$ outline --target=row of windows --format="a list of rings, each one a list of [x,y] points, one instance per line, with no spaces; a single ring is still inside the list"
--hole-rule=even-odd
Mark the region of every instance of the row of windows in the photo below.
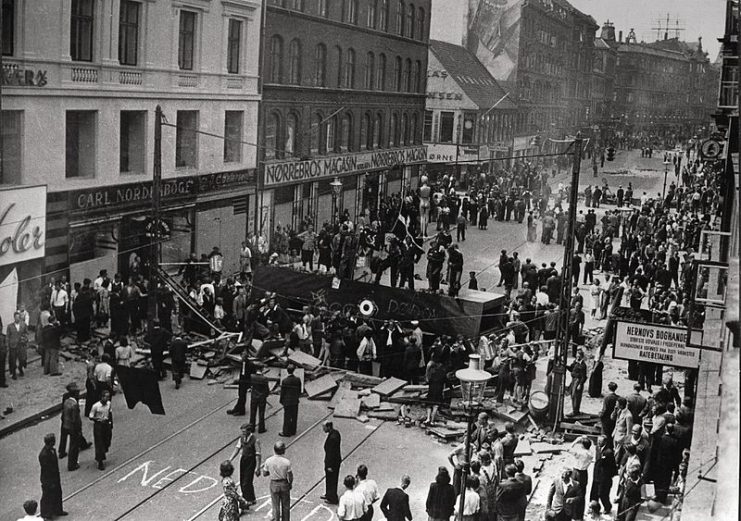
[[[96,0],[72,0],[70,20],[70,56],[73,61],[92,62],[98,58],[94,55],[95,17],[103,15],[96,13]],[[132,66],[139,66],[139,52],[143,21],[141,3],[129,0],[120,0],[119,13],[119,21],[118,60],[121,65]],[[182,70],[193,70],[195,66],[195,52],[197,45],[198,12],[181,10],[178,23],[178,68]],[[243,21],[231,18],[228,23],[226,66],[228,72],[236,74],[240,73],[240,63],[243,32]],[[2,0],[2,55],[13,56],[15,51],[15,25],[16,9],[15,0]]]
[[[385,32],[389,31],[390,7],[390,0],[363,0],[364,13],[360,9],[359,0],[336,0],[336,13],[334,0],[315,0],[308,2],[312,7],[308,9],[305,0],[270,0],[271,4],[285,8],[313,14],[327,18],[336,17],[343,22],[356,25],[362,20],[367,27]],[[396,20],[394,29],[396,34],[407,38],[425,40],[425,11],[423,7],[416,8],[414,3],[400,0],[395,3],[395,14]]]
[[[352,113],[334,114],[326,117],[320,112],[313,114],[307,131],[302,131],[301,117],[293,111],[285,115],[273,110],[266,119],[264,147],[266,160],[304,156],[307,148],[312,156],[334,153],[368,150],[416,144],[420,143],[418,132],[418,116],[417,112],[399,114],[393,111],[386,128],[384,115],[380,113],[366,112],[359,121],[358,135],[356,135],[356,122]]]
[[[98,110],[74,110],[65,112],[65,177],[70,178],[91,178],[96,176],[98,148]],[[146,172],[147,128],[147,111],[119,111],[119,172],[123,174],[142,174]],[[21,152],[23,140],[23,111],[2,111],[2,135],[4,150],[2,169],[3,177],[2,182],[21,182]],[[199,152],[199,111],[177,111],[176,118],[175,168],[197,168]],[[244,117],[244,111],[224,111],[223,163],[238,163],[242,161]]]
[[[271,83],[286,83],[294,85],[308,85],[320,87],[329,87],[327,74],[328,60],[328,50],[325,44],[320,43],[315,46],[313,54],[313,72],[307,77],[303,72],[303,47],[299,39],[294,39],[289,42],[287,60],[284,59],[284,40],[278,35],[274,35],[270,41],[270,68],[268,76]],[[398,55],[394,60],[394,68],[392,82],[388,85],[386,79],[387,59],[384,53],[376,54],[368,51],[362,64],[363,78],[360,87],[366,90],[390,90],[398,92],[425,92],[422,80],[422,64],[420,60],[403,59]],[[358,87],[356,74],[357,58],[355,50],[351,48],[343,50],[339,45],[332,50],[331,62],[336,69],[336,75],[332,80],[332,86],[339,88],[354,88]]]

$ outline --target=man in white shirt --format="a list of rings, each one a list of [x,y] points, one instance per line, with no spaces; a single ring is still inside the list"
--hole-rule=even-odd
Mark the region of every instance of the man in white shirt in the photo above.
[[[65,290],[58,281],[54,286],[51,297],[50,302],[53,311],[58,321],[63,325],[66,321],[66,313],[69,300],[69,296],[66,290]]]
[[[38,507],[37,501],[33,500],[28,500],[23,503],[23,508],[26,515],[23,517],[18,519],[18,521],[43,521],[43,518],[37,515]]]
[[[364,518],[366,511],[365,499],[362,493],[354,490],[356,481],[353,476],[348,475],[344,480],[344,484],[346,490],[339,499],[339,503],[337,511],[337,515],[340,521],[358,521]]]
[[[371,479],[367,479],[368,470],[365,464],[360,464],[357,469],[357,478],[355,491],[359,493],[364,497],[366,510],[364,518],[367,521],[371,521],[374,513],[373,504],[380,499],[377,483]]]
[[[459,510],[460,508],[460,495],[456,498],[455,507],[455,519],[462,519],[462,521],[471,521],[475,519],[480,510],[480,497],[477,490],[480,484],[479,479],[475,476],[468,476],[466,479],[466,486],[465,490],[461,492],[464,496],[462,517]]]

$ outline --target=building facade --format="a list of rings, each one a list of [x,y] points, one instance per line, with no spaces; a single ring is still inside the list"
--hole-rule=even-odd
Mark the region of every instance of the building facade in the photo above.
[[[599,27],[591,16],[585,14],[575,9],[571,9],[570,12],[573,22],[570,42],[568,80],[565,92],[567,103],[567,109],[565,121],[563,126],[571,131],[584,131],[595,122],[595,115],[592,111],[592,105],[593,95],[592,90],[595,55],[594,51],[596,31]]]
[[[615,29],[612,23],[606,22],[602,27],[599,38],[594,39],[594,51],[592,73],[591,104],[591,115],[593,124],[603,127],[611,123],[613,115],[615,91],[615,80],[617,57]]]
[[[375,208],[385,194],[399,191],[415,177],[427,159],[422,140],[422,125],[424,113],[430,7],[429,0],[404,1],[390,0],[355,0],[333,1],[269,0],[266,7],[263,73],[264,83],[260,130],[261,189],[260,224],[262,230],[273,230],[278,226],[295,230],[328,222],[346,210],[353,218],[368,208]]]
[[[45,257],[37,271],[58,277],[63,274],[76,281],[96,276],[100,268],[126,276],[139,272],[149,262],[147,226],[151,210],[154,151],[154,109],[160,104],[166,120],[162,130],[162,208],[170,239],[163,244],[163,262],[180,262],[192,252],[208,252],[216,245],[225,253],[225,271],[238,266],[239,239],[246,236],[251,210],[255,208],[256,154],[261,3],[256,0],[182,0],[163,2],[120,0],[66,0],[51,3],[26,0],[4,0],[3,5],[3,77],[2,118],[3,154],[2,185],[47,186]],[[3,190],[2,198],[12,197],[12,190]]]
[[[494,160],[499,157],[508,157],[511,152],[517,106],[510,100],[510,94],[503,90],[477,58],[464,47],[445,42],[432,40],[430,46],[427,74],[427,101],[423,127],[423,141],[427,146],[429,171],[449,173],[465,172],[471,174],[479,170],[506,166]]]

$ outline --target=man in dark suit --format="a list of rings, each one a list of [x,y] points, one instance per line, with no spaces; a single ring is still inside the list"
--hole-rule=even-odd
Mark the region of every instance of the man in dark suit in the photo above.
[[[339,473],[339,468],[342,460],[341,453],[341,436],[339,432],[333,428],[333,423],[330,421],[325,421],[323,428],[324,432],[327,433],[324,446],[325,456],[324,462],[326,487],[325,494],[320,498],[331,504],[339,504],[339,499],[337,493],[337,489]]]
[[[410,478],[407,474],[401,477],[401,486],[387,489],[381,501],[380,508],[384,515],[387,521],[412,521],[412,516],[409,505],[409,496],[405,491],[408,487],[410,483]]]
[[[145,336],[145,340],[150,346],[152,364],[159,380],[161,380],[166,377],[166,372],[163,367],[163,354],[171,336],[170,332],[161,327],[160,320],[154,318],[152,330]]]
[[[267,399],[270,393],[268,378],[262,373],[262,369],[258,369],[250,378],[251,393],[250,412],[250,423],[254,430],[255,424],[255,417],[258,416],[258,421],[257,432],[262,433],[266,432],[265,421],[265,411],[267,403]]]
[[[172,371],[176,389],[179,389],[181,384],[182,378],[186,371],[186,357],[188,345],[187,339],[180,336],[181,335],[176,335],[170,346],[170,354],[172,366]]]
[[[287,369],[288,374],[283,380],[281,384],[280,402],[284,409],[284,415],[283,428],[279,435],[283,437],[295,436],[296,432],[299,399],[301,392],[301,382],[299,378],[294,375],[294,367],[290,365]]]
[[[617,385],[615,382],[609,382],[607,387],[609,391],[603,398],[603,405],[599,415],[602,428],[602,434],[607,437],[607,443],[612,447],[612,435],[615,425],[615,420],[612,419],[612,413],[614,412],[617,401],[619,397],[616,393]]]
[[[78,401],[79,397],[79,390],[76,382],[71,382],[66,387],[67,391],[65,400],[63,401],[62,420],[59,457],[61,459],[67,455],[64,451],[66,447],[66,440],[69,435],[69,456],[67,468],[70,472],[79,469],[78,457],[82,444],[82,424],[80,410]]]
[[[515,477],[517,472],[515,464],[507,464],[504,469],[505,479],[500,482],[496,494],[496,511],[499,518],[509,520],[518,519],[524,493],[524,486],[522,482]]]
[[[255,372],[255,367],[249,359],[247,350],[245,349],[242,353],[240,371],[238,385],[238,401],[232,409],[225,411],[230,415],[241,416],[245,415],[246,396],[251,382],[251,375]]]
[[[56,442],[54,434],[49,433],[44,436],[44,445],[38,457],[41,469],[40,476],[42,495],[40,503],[40,514],[44,519],[69,515],[62,509],[62,493],[57,454],[54,447]]]
[[[548,495],[546,508],[553,514],[556,521],[569,521],[573,519],[579,518],[580,504],[582,500],[581,491],[581,485],[572,479],[572,469],[567,469],[562,472],[560,478],[558,478],[551,484]]]
[[[524,521],[525,519],[529,496],[533,491],[532,477],[524,473],[525,466],[523,461],[519,458],[515,460],[516,473],[514,477],[522,484],[522,489],[519,498],[519,519]]]

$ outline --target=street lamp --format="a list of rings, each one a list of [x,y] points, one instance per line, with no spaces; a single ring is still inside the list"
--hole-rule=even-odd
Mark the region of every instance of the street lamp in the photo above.
[[[470,471],[471,451],[471,439],[475,408],[483,403],[484,393],[487,383],[492,376],[490,373],[481,369],[481,356],[472,353],[469,357],[469,366],[463,369],[457,370],[455,376],[460,381],[462,394],[462,403],[467,416],[467,427],[465,445],[465,463],[462,470],[460,489],[460,498],[459,511],[462,519],[464,508],[466,484],[466,479]]]
[[[662,200],[665,200],[666,187],[667,181],[668,167],[671,163],[668,159],[663,162],[665,168],[662,195]]]
[[[342,182],[336,177],[335,177],[333,181],[329,183],[332,189],[332,210],[333,214],[332,219],[332,223],[335,224],[338,215],[338,211],[337,202],[343,186]]]

